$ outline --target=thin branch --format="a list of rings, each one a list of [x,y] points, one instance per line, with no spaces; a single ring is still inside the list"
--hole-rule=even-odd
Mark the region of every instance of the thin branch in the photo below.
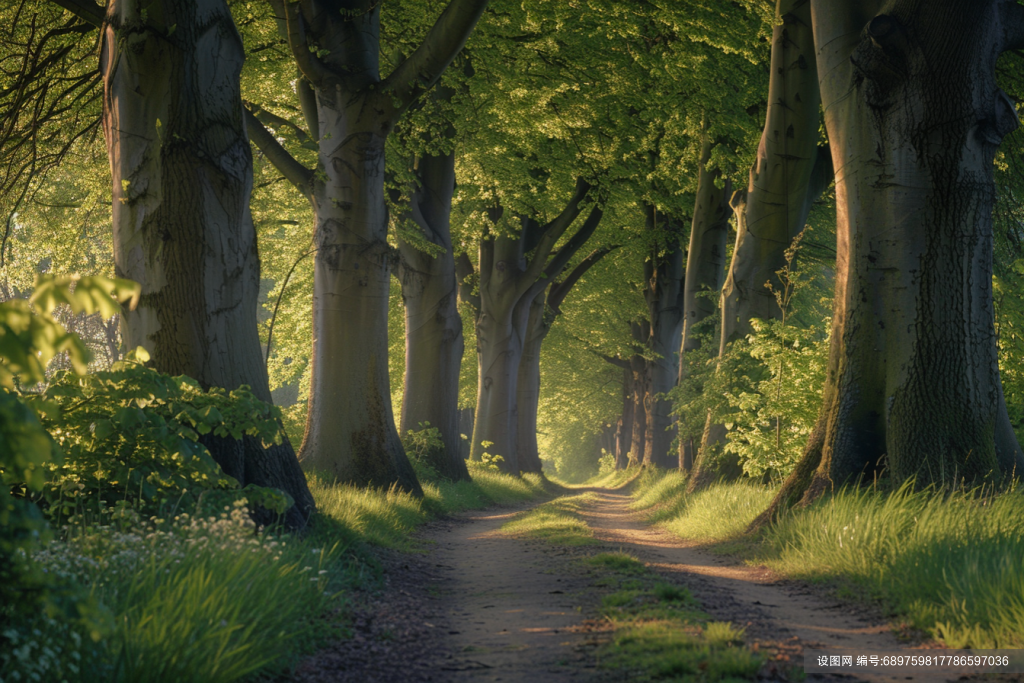
[[[269,359],[271,351],[273,330],[281,301],[285,290],[291,277],[299,263],[306,258],[318,250],[314,248],[304,253],[293,263],[284,280],[275,304],[274,310],[269,324],[266,353],[265,365],[269,365]]]
[[[383,91],[391,94],[396,101],[394,115],[400,115],[421,95],[438,81],[444,71],[461,50],[488,4],[488,0],[451,0],[417,49],[392,72],[383,83]]]
[[[312,189],[314,172],[297,161],[274,137],[247,108],[243,107],[245,114],[245,119],[249,137],[266,157],[282,175],[290,181],[311,203],[313,199]]]
[[[463,252],[456,258],[456,272],[459,288],[459,300],[472,306],[477,313],[479,313],[481,303],[479,294],[474,294],[472,285],[470,279],[474,273],[474,267],[467,253]]]
[[[546,266],[544,271],[552,278],[557,277],[576,253],[594,233],[603,216],[603,210],[599,207],[594,207],[583,225],[551,259]]]

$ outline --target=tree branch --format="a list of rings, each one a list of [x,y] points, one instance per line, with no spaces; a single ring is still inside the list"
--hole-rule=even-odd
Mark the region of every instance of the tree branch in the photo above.
[[[547,303],[556,314],[561,314],[560,306],[571,289],[586,272],[606,255],[623,245],[613,245],[595,250],[576,266],[564,280],[553,284],[549,293]]]
[[[243,107],[247,129],[250,138],[276,169],[298,189],[311,203],[313,198],[312,188],[314,172],[301,164],[285,149],[263,125],[249,109]]]
[[[244,100],[243,101],[244,106],[264,125],[271,125],[277,127],[284,127],[294,132],[300,144],[306,145],[307,144],[312,145],[312,149],[316,149],[315,138],[311,138],[302,128],[290,121],[267,110],[257,104]]]
[[[88,24],[97,28],[101,28],[104,18],[104,9],[90,0],[50,0],[54,3],[69,11],[77,17]]]
[[[583,225],[553,257],[547,264],[544,271],[552,278],[557,277],[566,266],[568,262],[594,233],[603,216],[603,210],[599,207],[594,207]]]
[[[318,84],[330,73],[327,67],[310,51],[305,32],[304,20],[301,13],[300,4],[285,0],[280,6],[283,7],[288,43],[300,72],[314,87]]]
[[[559,273],[549,270],[548,258],[555,245],[569,227],[579,215],[581,211],[580,205],[585,198],[592,186],[582,178],[578,178],[573,196],[564,209],[557,217],[539,229],[539,236],[533,257],[525,269],[523,292],[530,288],[542,277],[554,278]]]
[[[489,0],[451,0],[417,49],[394,70],[383,83],[382,89],[397,99],[395,115],[401,114],[424,92],[434,85],[451,62],[461,50],[487,5]]]

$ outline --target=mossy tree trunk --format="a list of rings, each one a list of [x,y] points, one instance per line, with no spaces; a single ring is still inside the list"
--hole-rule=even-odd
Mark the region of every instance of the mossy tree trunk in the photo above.
[[[243,44],[224,0],[167,0],[144,9],[136,2],[115,0],[109,4],[103,25],[100,67],[104,84],[103,125],[112,172],[114,254],[116,275],[137,281],[143,286],[139,307],[122,315],[122,334],[126,347],[145,346],[156,369],[174,375],[183,374],[195,378],[202,386],[234,389],[247,384],[261,401],[272,401],[257,329],[259,266],[256,237],[249,206],[252,183],[252,162],[240,92],[240,73],[244,57]],[[290,443],[267,447],[250,436],[241,441],[212,437],[203,440],[222,469],[241,483],[281,488],[296,501],[284,521],[293,528],[303,527],[315,505]]]
[[[992,277],[993,160],[1002,138],[1019,125],[1014,105],[995,83],[995,62],[1001,52],[1024,47],[1024,8],[1013,2],[959,0],[848,2],[817,0],[812,3],[822,97],[834,164],[837,169],[838,255],[830,355],[820,416],[802,459],[768,511],[756,523],[763,523],[794,502],[808,500],[884,468],[896,483],[915,478],[918,486],[997,482],[1024,470],[1024,458],[1011,429],[1001,386],[993,322]]]

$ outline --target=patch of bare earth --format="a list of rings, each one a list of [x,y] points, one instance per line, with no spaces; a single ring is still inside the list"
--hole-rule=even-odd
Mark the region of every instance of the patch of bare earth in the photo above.
[[[506,535],[498,530],[511,516],[527,507],[469,513],[428,525],[419,535],[427,547],[426,553],[385,553],[383,558],[386,580],[383,590],[356,597],[354,635],[305,660],[291,679],[302,683],[351,682],[369,683],[472,682],[538,683],[624,680],[596,666],[596,647],[610,638],[608,623],[595,617],[602,592],[610,590],[595,585],[596,575],[573,560],[604,550],[622,550],[635,556],[668,580],[687,587],[714,619],[745,627],[749,644],[779,661],[778,669],[770,662],[762,670],[761,678],[784,680],[787,662],[800,665],[803,648],[826,648],[833,654],[846,654],[907,648],[892,635],[890,623],[870,611],[842,604],[805,585],[780,580],[764,568],[737,565],[649,525],[628,508],[630,497],[618,491],[597,490],[598,500],[582,512],[602,546],[573,549]],[[902,675],[863,678],[808,676],[808,680],[930,680]]]

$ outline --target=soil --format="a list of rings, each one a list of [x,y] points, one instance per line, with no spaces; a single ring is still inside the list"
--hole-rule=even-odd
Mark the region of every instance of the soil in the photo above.
[[[739,564],[650,526],[628,508],[630,498],[622,491],[597,489],[597,501],[582,512],[602,546],[571,548],[505,535],[499,528],[517,513],[536,504],[466,513],[428,525],[418,534],[426,549],[421,553],[384,553],[385,583],[377,592],[356,596],[352,635],[302,662],[290,680],[301,683],[354,682],[364,683],[477,682],[536,683],[569,681],[602,683],[623,680],[622,675],[597,667],[597,648],[610,638],[610,625],[594,617],[603,589],[596,586],[594,573],[575,560],[602,550],[624,550],[670,581],[686,586],[714,619],[745,627],[749,645],[800,665],[803,648],[826,648],[834,654],[903,649],[911,647],[894,636],[892,623],[870,609],[844,604],[816,586],[780,580],[765,568]],[[930,680],[905,675],[857,678],[808,675],[806,680]],[[761,678],[783,680],[784,670],[766,665]]]

